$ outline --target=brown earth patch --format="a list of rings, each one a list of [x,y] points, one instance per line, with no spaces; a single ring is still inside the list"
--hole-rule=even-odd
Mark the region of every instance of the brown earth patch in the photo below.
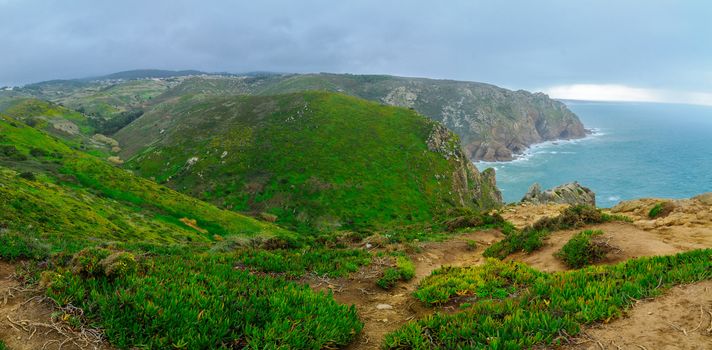
[[[113,349],[101,338],[101,334],[91,330],[75,331],[62,322],[53,321],[51,315],[57,310],[50,301],[44,298],[38,291],[22,287],[12,276],[15,271],[15,265],[0,261],[0,338],[7,346],[9,350],[68,349]]]
[[[401,282],[391,290],[387,291],[377,286],[376,282],[381,276],[382,271],[389,266],[389,258],[381,258],[348,278],[331,280],[315,277],[310,278],[307,282],[315,289],[320,290],[331,289],[334,293],[334,298],[342,304],[355,305],[361,319],[365,325],[360,335],[347,349],[379,349],[385,335],[397,329],[408,321],[424,317],[437,311],[444,312],[454,312],[453,306],[427,308],[412,296],[419,282],[434,270],[443,266],[465,266],[482,264],[485,260],[482,256],[482,252],[485,248],[504,237],[499,231],[489,230],[468,233],[456,236],[448,241],[421,243],[420,252],[409,255],[415,265],[415,276],[411,281]],[[478,243],[474,251],[467,243],[471,240]]]
[[[671,288],[665,295],[652,300],[642,301],[637,304],[623,317],[606,324],[597,325],[583,328],[582,336],[576,338],[575,342],[580,344],[563,347],[566,349],[604,350],[624,349],[639,350],[643,349],[654,350],[712,350],[712,281],[705,281],[699,283]]]

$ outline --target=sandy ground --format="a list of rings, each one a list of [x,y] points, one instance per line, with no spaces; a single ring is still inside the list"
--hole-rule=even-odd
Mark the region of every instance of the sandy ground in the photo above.
[[[583,335],[574,340],[581,344],[565,347],[565,349],[584,349],[588,350],[613,349],[683,350],[712,350],[712,280],[699,283],[672,288],[664,296],[648,301],[642,301],[633,307],[624,318],[617,319],[610,323],[586,328]]]
[[[54,323],[51,318],[52,313],[56,311],[50,301],[43,300],[39,292],[24,289],[11,276],[15,271],[15,265],[0,261],[0,338],[10,350],[33,350],[46,349],[50,350],[61,349],[69,350],[74,349],[112,349],[103,342],[95,343],[86,342],[90,339],[95,340],[97,338],[88,338],[62,324]]]

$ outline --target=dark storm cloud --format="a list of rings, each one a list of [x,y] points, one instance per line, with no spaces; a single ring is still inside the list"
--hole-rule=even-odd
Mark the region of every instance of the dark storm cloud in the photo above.
[[[48,79],[82,77],[138,68],[189,69],[238,72],[252,71],[381,73],[491,82],[513,88],[534,88],[582,83],[591,84],[616,84],[654,89],[712,92],[712,5],[707,1],[410,1],[75,1],[0,0],[0,84],[19,84]]]

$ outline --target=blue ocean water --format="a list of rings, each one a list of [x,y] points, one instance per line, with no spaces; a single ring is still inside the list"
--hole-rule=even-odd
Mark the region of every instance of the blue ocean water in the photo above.
[[[537,182],[546,188],[569,182],[576,181],[592,189],[596,194],[598,207],[610,207],[623,200],[645,197],[684,198],[712,191],[712,107],[668,104],[631,103],[566,102],[567,106],[580,117],[586,128],[594,130],[594,134],[582,140],[551,142],[535,145],[521,158],[511,162],[475,162],[479,170],[494,166],[497,173],[497,181],[506,202],[519,201],[532,183]]]

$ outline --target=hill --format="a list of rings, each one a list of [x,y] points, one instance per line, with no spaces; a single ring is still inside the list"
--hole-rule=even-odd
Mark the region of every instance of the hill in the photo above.
[[[532,93],[522,90],[512,91],[484,83],[377,75],[323,74],[284,75],[277,76],[271,75],[243,78],[205,77],[187,79],[173,89],[165,93],[172,95],[178,91],[182,93],[229,93],[266,95],[311,90],[340,92],[389,105],[411,108],[430,118],[441,122],[460,136],[467,156],[473,160],[510,160],[533,144],[549,140],[580,138],[585,136],[585,129],[577,116],[562,103],[550,99],[542,93]]]
[[[126,80],[139,79],[164,78],[197,75],[208,75],[209,73],[193,70],[182,70],[178,71],[170,70],[148,69],[139,69],[137,70],[132,70],[119,72],[106,75],[81,79],[80,80],[90,81],[105,80],[115,80],[122,79]]]
[[[296,278],[308,272],[337,276],[354,271],[368,262],[368,252],[313,245],[314,241],[271,224],[221,209],[136,176],[88,154],[73,149],[61,140],[7,116],[0,116],[0,270],[3,320],[0,324],[0,344],[16,348],[40,348],[48,345],[48,338],[7,334],[27,327],[5,330],[6,322],[39,318],[31,327],[50,327],[57,344],[92,344],[100,348],[176,348],[209,349],[240,347],[261,348],[331,348],[348,343],[363,327],[353,308],[337,304],[329,294],[316,292],[283,276],[263,274],[246,267],[262,265],[286,270]],[[5,267],[7,261],[22,260],[13,279],[6,278],[12,268]],[[53,316],[30,311],[38,305]],[[299,249],[296,254],[284,248]]]
[[[191,241],[212,241],[212,235],[274,236],[288,233],[284,230],[229,211],[225,211],[128,173],[88,154],[75,150],[61,140],[46,134],[4,115],[0,121],[0,176],[3,185],[0,189],[0,220],[5,227],[12,227],[24,231],[29,227],[44,239],[60,246],[74,245],[89,241],[155,241],[162,242]],[[195,224],[186,224],[187,220],[195,220]]]
[[[0,93],[40,98],[60,103],[89,115],[110,119],[121,113],[136,110],[146,110],[167,100],[185,95],[223,96],[234,95],[270,95],[313,90],[339,92],[389,105],[411,108],[432,119],[439,121],[460,136],[467,156],[473,160],[510,160],[531,145],[542,141],[585,137],[585,130],[579,119],[561,103],[550,99],[545,94],[522,91],[512,91],[484,83],[377,75],[327,74],[277,74],[262,72],[244,74],[237,76],[227,74],[207,75],[197,71],[170,71],[136,70],[95,78],[100,80],[75,80],[53,81],[33,84],[12,91]],[[144,79],[116,81],[118,79],[139,79]]]
[[[185,97],[159,105],[114,136],[126,147],[121,154],[127,160],[127,168],[180,191],[236,211],[266,212],[276,216],[278,222],[306,229],[362,228],[372,226],[414,223],[428,221],[452,208],[462,206],[486,210],[502,203],[491,171],[480,174],[463,154],[457,137],[439,124],[405,108],[390,107],[344,95],[324,92],[308,92],[260,97]]]

